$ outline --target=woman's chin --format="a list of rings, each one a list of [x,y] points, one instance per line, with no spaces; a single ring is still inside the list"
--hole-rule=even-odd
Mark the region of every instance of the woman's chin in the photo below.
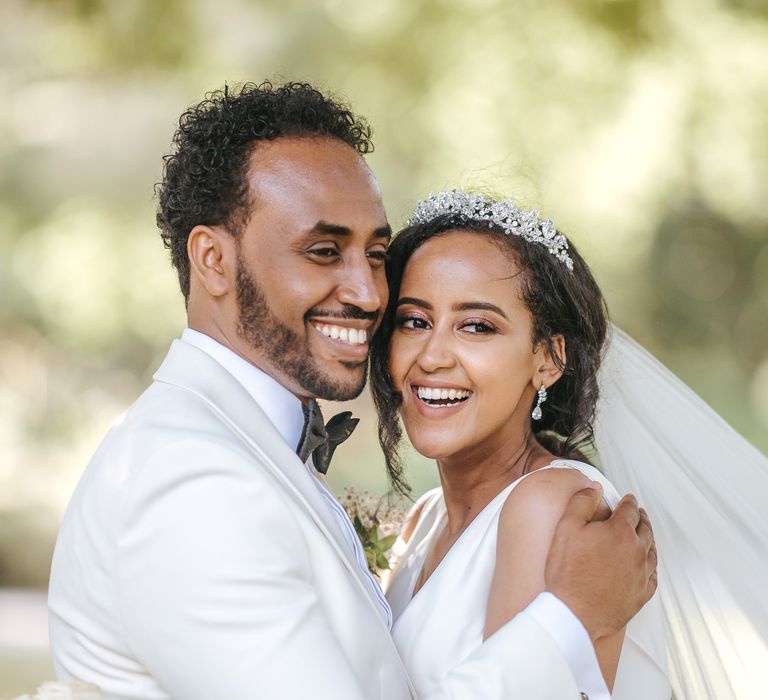
[[[420,436],[414,438],[409,433],[409,439],[414,449],[423,457],[428,459],[437,460],[443,459],[455,454],[458,448],[444,439],[435,438],[433,439],[426,439]]]
[[[478,434],[474,424],[458,424],[452,421],[450,425],[434,425],[418,420],[408,420],[409,416],[405,416],[403,420],[405,431],[411,444],[416,451],[425,458],[434,460],[445,459],[464,451],[469,447],[482,439]]]

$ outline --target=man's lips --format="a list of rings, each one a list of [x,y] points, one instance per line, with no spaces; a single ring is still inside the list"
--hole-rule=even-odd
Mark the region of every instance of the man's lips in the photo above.
[[[343,324],[336,320],[332,321],[326,321],[319,319],[311,319],[310,323],[319,333],[328,338],[339,343],[350,347],[367,346],[369,330],[371,325],[370,322],[359,320],[345,320]]]

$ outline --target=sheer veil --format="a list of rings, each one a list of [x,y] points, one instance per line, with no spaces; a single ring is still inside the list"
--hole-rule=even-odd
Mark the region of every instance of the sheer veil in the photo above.
[[[651,516],[659,553],[659,595],[665,618],[671,683],[677,700],[747,700],[768,697],[765,687],[768,663],[768,459],[723,421],[704,401],[620,329],[613,327],[606,347],[600,377],[601,394],[595,423],[597,447],[602,470],[620,491],[633,491]]]

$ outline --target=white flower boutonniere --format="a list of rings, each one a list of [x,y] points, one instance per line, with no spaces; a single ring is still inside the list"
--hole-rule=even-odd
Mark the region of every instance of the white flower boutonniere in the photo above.
[[[351,521],[362,544],[369,570],[378,577],[381,571],[390,569],[388,554],[396,540],[404,519],[406,510],[402,505],[402,501],[392,494],[388,494],[378,499],[374,498],[366,491],[359,491],[353,488],[347,488],[341,502]]]
[[[54,682],[47,682],[38,688],[35,694],[31,696],[25,695],[17,698],[14,700],[103,700],[103,696],[98,687],[90,684],[75,682],[68,683]]]

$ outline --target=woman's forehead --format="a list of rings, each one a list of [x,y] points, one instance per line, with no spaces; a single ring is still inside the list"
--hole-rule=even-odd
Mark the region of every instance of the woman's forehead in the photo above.
[[[453,279],[458,286],[460,281],[494,285],[505,282],[517,288],[521,269],[514,256],[505,253],[498,242],[490,236],[475,232],[456,231],[440,235],[425,242],[411,255],[403,275],[403,285],[410,283],[428,284],[434,281],[444,282]]]

